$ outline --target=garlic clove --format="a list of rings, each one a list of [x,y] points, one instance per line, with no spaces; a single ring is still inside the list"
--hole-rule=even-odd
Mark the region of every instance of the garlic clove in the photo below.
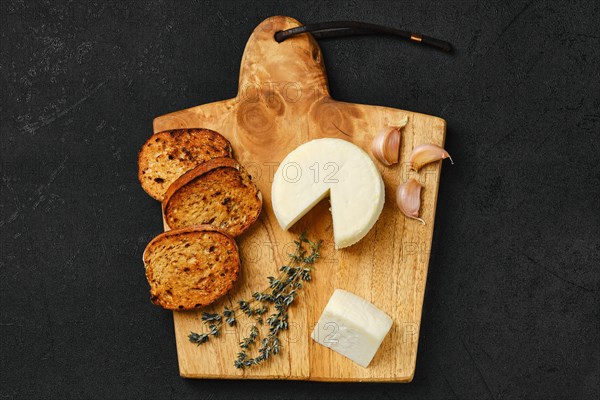
[[[399,208],[403,213],[403,214],[409,218],[418,220],[424,225],[426,221],[419,217],[420,203],[420,197],[422,186],[419,182],[414,179],[410,179],[398,187],[396,193],[396,201]]]
[[[453,163],[452,159],[447,151],[441,147],[433,144],[423,144],[415,147],[411,153],[409,160],[412,169],[418,171],[422,167],[427,164],[447,158]]]
[[[372,144],[372,152],[375,158],[376,158],[384,165],[389,166],[399,162],[399,158],[401,138],[401,134],[400,129],[404,127],[408,122],[408,118],[405,118],[396,125],[392,126],[386,126],[374,137]]]

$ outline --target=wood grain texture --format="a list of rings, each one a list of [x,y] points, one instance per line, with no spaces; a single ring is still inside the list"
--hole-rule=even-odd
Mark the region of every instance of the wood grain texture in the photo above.
[[[446,122],[439,118],[392,108],[340,102],[330,98],[322,52],[311,35],[303,35],[278,43],[272,38],[276,31],[302,25],[293,18],[279,16],[269,18],[257,26],[248,41],[241,64],[238,94],[235,98],[199,106],[158,117],[154,121],[154,132],[177,128],[203,127],[218,131],[231,141],[236,159],[247,168],[264,196],[263,211],[258,221],[238,239],[242,260],[242,272],[234,290],[214,307],[232,306],[238,298],[249,298],[252,292],[265,288],[267,275],[276,275],[279,267],[285,263],[293,241],[301,231],[307,230],[311,238],[325,240],[325,246],[311,283],[306,286],[290,313],[291,328],[282,337],[282,354],[264,365],[243,371],[233,367],[240,339],[245,336],[248,325],[240,324],[242,329],[224,328],[224,337],[199,347],[188,341],[189,331],[203,331],[199,311],[173,312],[180,374],[190,378],[292,379],[323,381],[383,381],[410,382],[415,369],[420,322],[433,229],[441,162],[426,166],[417,174],[410,172],[406,162],[413,147],[425,143],[444,144]],[[410,120],[403,130],[400,164],[389,168],[377,163],[384,180],[386,192],[385,204],[381,217],[365,238],[349,248],[334,251],[332,225],[327,199],[320,203],[287,232],[280,228],[273,213],[270,191],[272,179],[279,162],[293,149],[311,139],[333,137],[351,141],[369,152],[371,140],[380,128],[406,117]],[[335,288],[342,288],[365,298],[390,315],[395,322],[369,367],[364,368],[313,341],[309,335]],[[422,216],[426,225],[404,218],[395,205],[395,188],[410,177],[416,177],[424,186],[422,194]]]

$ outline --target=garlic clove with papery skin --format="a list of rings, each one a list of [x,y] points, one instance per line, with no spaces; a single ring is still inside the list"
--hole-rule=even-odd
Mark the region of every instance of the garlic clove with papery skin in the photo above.
[[[388,166],[395,164],[399,162],[399,158],[401,138],[401,134],[400,130],[407,124],[409,118],[405,118],[396,125],[392,126],[389,125],[384,127],[374,138],[372,144],[372,152],[375,158],[385,165]]]
[[[417,171],[422,167],[427,164],[447,158],[453,163],[452,159],[447,151],[441,147],[433,144],[424,144],[418,146],[413,149],[409,158],[409,161],[411,165],[411,168]]]
[[[406,217],[420,221],[424,225],[426,221],[419,217],[420,203],[420,197],[422,186],[419,182],[414,179],[410,179],[398,187],[396,193],[396,201],[399,208]]]

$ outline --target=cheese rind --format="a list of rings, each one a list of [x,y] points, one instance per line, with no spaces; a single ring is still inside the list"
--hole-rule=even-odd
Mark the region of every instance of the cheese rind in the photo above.
[[[339,248],[350,246],[366,236],[381,214],[385,199],[385,189],[381,175],[368,154],[359,147],[342,139],[323,138],[310,141],[300,146],[288,154],[277,169],[272,186],[272,202],[275,215],[281,227],[287,230],[324,198],[330,196],[335,246]]]
[[[337,289],[332,295],[310,337],[320,344],[327,347],[352,360],[362,366],[367,367],[375,355],[383,340],[389,331],[393,322],[390,317],[371,303],[362,298],[342,289]]]

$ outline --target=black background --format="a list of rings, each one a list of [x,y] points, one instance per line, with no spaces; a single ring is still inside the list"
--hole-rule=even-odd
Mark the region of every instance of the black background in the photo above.
[[[294,4],[267,0],[256,4],[148,1],[142,2],[104,1],[89,3],[2,1],[1,72],[1,307],[1,399],[24,398],[318,398],[378,396],[383,398],[426,399],[593,398],[599,396],[599,251],[600,15],[598,2],[519,1],[477,2],[305,2]],[[151,305],[140,256],[147,242],[162,229],[158,204],[143,192],[136,178],[136,153],[151,132],[151,119],[164,113],[235,96],[242,50],[253,28],[269,15],[286,14],[303,21],[358,20],[406,28],[452,41],[457,50],[452,56],[390,38],[372,37],[322,41],[333,97],[340,100],[401,108],[444,117],[448,121],[447,147],[457,164],[443,167],[415,378],[411,384],[342,384],[254,381],[196,381],[179,378],[171,314]]]

